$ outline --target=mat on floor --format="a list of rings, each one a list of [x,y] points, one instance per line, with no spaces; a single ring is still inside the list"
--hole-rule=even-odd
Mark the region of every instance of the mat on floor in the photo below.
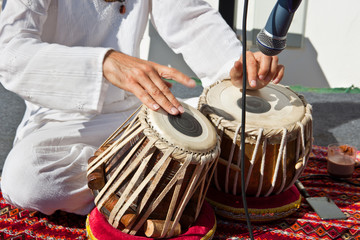
[[[252,224],[254,239],[360,239],[360,188],[354,185],[348,183],[335,180],[322,175],[327,174],[326,164],[327,150],[325,147],[314,146],[312,153],[307,166],[301,178],[302,182],[309,192],[312,197],[329,195],[348,217],[346,220],[321,220],[313,211],[304,199],[299,210],[294,214],[286,218],[274,222],[263,224]],[[86,217],[62,212],[57,212],[51,216],[47,216],[37,212],[20,209],[7,204],[0,193],[0,239],[87,239],[85,225]],[[217,219],[217,227],[214,239],[247,239],[249,235],[246,223],[226,220],[219,217]],[[351,181],[357,184],[360,184],[358,180],[360,176],[360,168],[357,167]],[[360,156],[358,152],[358,160]]]

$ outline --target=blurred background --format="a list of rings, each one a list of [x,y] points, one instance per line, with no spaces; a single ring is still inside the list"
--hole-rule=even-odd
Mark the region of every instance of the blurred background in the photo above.
[[[290,86],[296,91],[305,96],[306,100],[313,106],[314,130],[314,145],[326,146],[333,142],[340,142],[354,145],[360,150],[360,139],[359,135],[360,125],[360,78],[357,72],[359,63],[357,54],[360,54],[360,35],[358,31],[360,27],[360,1],[354,0],[337,1],[333,0],[303,0],[299,8],[296,12],[287,37],[287,48],[279,56],[280,62],[286,66],[285,76],[281,84]],[[3,88],[0,83],[0,169],[11,147],[16,128],[21,120],[24,110],[24,103],[19,97]],[[149,23],[141,47],[141,58],[177,68],[190,76],[196,77],[180,55],[175,54],[164,42]],[[277,0],[249,0],[247,35],[247,45],[250,50],[256,50],[255,41],[257,34],[264,26]],[[243,6],[243,0],[207,0],[212,6],[220,11],[224,18],[241,39],[241,33]],[[197,96],[203,91],[200,85],[192,90],[186,89],[176,83],[173,88],[173,92],[177,97],[182,98]],[[4,2],[0,0],[0,5]]]
[[[288,85],[299,85],[309,87],[332,87],[360,87],[360,80],[356,70],[359,64],[357,57],[360,52],[360,32],[360,1],[352,0],[337,1],[333,0],[319,0],[313,1],[303,0],[295,14],[287,36],[287,48],[279,54],[280,61],[286,66],[286,76],[282,83]],[[179,68],[193,76],[193,73],[183,61],[181,55],[175,55],[165,44],[150,24],[142,44],[142,58]],[[249,0],[247,24],[247,47],[254,49],[256,35],[264,26],[277,0]],[[243,0],[207,0],[214,8],[218,9],[240,38],[241,34],[243,7]]]

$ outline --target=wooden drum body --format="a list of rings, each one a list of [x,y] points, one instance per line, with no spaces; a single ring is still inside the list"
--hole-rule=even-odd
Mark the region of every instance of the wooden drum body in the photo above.
[[[173,237],[183,232],[192,225],[199,215],[220,151],[220,140],[210,122],[199,111],[183,103],[185,113],[180,116],[169,115],[161,110],[156,112],[144,107],[134,113],[132,120],[128,120],[114,132],[89,161],[88,174],[88,184],[96,196],[95,201],[97,208],[106,218],[111,225],[127,234],[152,237]]]
[[[306,165],[312,146],[312,123],[311,106],[307,104],[304,98],[284,86],[271,84],[259,90],[248,90],[246,98],[245,167],[245,179],[246,195],[250,197],[265,197],[282,193],[291,187],[303,171]],[[221,140],[221,153],[213,181],[213,185],[217,190],[234,195],[241,195],[240,163],[241,153],[240,145],[241,129],[241,111],[242,93],[240,89],[233,86],[230,80],[224,80],[205,89],[200,97],[199,106],[200,111],[209,118],[218,130]]]

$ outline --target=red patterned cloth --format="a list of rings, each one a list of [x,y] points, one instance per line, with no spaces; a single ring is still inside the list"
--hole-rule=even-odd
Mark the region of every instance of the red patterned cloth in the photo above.
[[[47,216],[35,211],[29,211],[16,208],[6,203],[1,194],[0,197],[0,239],[41,239],[86,239],[85,221],[86,217],[62,212],[57,212],[51,216]]]
[[[327,174],[326,166],[327,148],[323,147],[314,146],[310,159],[301,179],[302,182],[312,197],[329,195],[338,206],[345,212],[349,219],[344,220],[322,220],[317,216],[304,199],[299,210],[290,216],[274,222],[263,224],[252,224],[253,231],[255,239],[274,239],[278,240],[283,239],[360,239],[360,188],[346,183],[336,181],[326,177],[318,178],[306,178],[314,174]],[[0,194],[0,239],[86,239],[86,230],[85,228],[86,216],[79,216],[62,212],[58,212],[51,216],[46,216],[37,212],[29,211],[16,208],[6,203]],[[227,239],[247,239],[249,235],[246,223],[237,221],[231,221],[217,217],[217,227],[214,239],[220,240]],[[358,180],[360,176],[360,168],[358,167],[355,172],[351,181],[360,184]]]

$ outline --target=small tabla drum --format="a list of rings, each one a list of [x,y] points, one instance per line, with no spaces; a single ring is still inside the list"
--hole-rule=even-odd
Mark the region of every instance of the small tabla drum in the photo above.
[[[122,237],[129,236],[139,237],[143,236],[155,238],[175,237],[181,234],[185,234],[198,218],[220,153],[220,140],[215,129],[207,118],[196,109],[184,103],[185,113],[177,116],[170,115],[161,110],[155,112],[143,106],[139,109],[106,140],[89,160],[88,173],[88,186],[94,192],[96,208],[92,211],[98,211],[107,221]],[[214,219],[211,223],[210,231],[216,225]],[[87,230],[96,229],[93,225]],[[87,217],[94,218],[95,213]],[[98,222],[90,219],[89,223]]]
[[[293,185],[305,168],[312,146],[312,123],[311,106],[306,103],[305,99],[285,86],[270,84],[259,90],[248,90],[246,98],[245,158],[244,163],[245,172],[244,181],[245,191],[248,201],[248,205],[253,221],[268,221],[281,218],[294,212],[300,206],[301,196]],[[234,87],[228,78],[204,89],[199,101],[199,108],[202,113],[207,116],[217,129],[221,139],[221,153],[207,198],[215,207],[215,212],[232,219],[245,220],[244,211],[241,198],[235,198],[241,195],[241,177],[240,173],[241,153],[241,127],[242,105],[242,93],[241,89]]]

